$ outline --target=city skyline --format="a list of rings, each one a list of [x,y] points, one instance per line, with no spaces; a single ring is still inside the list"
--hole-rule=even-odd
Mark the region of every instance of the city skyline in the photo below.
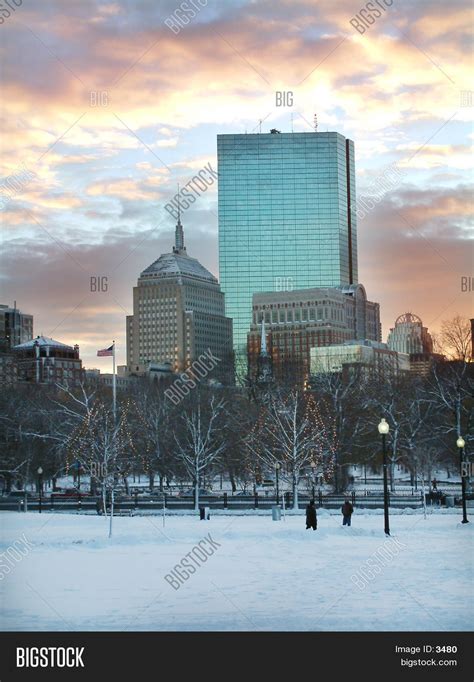
[[[2,178],[21,177],[21,190],[3,202],[4,241],[2,302],[34,315],[34,335],[43,334],[80,347],[85,367],[109,367],[95,358],[96,350],[116,338],[118,363],[125,364],[125,317],[132,312],[132,287],[140,272],[172,243],[175,222],[164,208],[176,195],[176,183],[184,185],[209,164],[216,170],[216,134],[278,130],[311,131],[316,112],[320,131],[336,131],[355,141],[357,197],[369,195],[385,170],[395,164],[404,174],[358,222],[359,276],[371,298],[380,302],[384,342],[395,319],[409,309],[420,316],[430,331],[437,332],[440,322],[459,313],[469,318],[473,292],[462,291],[461,278],[472,276],[468,215],[472,96],[462,36],[469,26],[469,8],[466,2],[454,2],[448,17],[441,3],[415,7],[404,1],[393,7],[361,36],[349,23],[355,11],[351,3],[272,3],[271,24],[264,24],[266,5],[209,4],[176,35],[165,25],[167,5],[135,8],[122,3],[56,3],[56,16],[23,4],[3,25],[5,45],[4,161]],[[213,184],[184,212],[189,252],[217,277],[217,182]],[[292,92],[293,106],[278,106],[276,92]],[[107,278],[107,291],[91,291],[91,277]]]

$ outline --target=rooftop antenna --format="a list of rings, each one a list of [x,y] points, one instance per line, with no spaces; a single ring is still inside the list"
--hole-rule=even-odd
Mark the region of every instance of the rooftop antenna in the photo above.
[[[175,231],[175,244],[173,248],[173,253],[181,254],[186,251],[184,244],[184,235],[183,228],[181,223],[180,214],[180,198],[179,193],[180,191],[178,182],[177,205],[177,209],[178,217],[176,226]]]
[[[315,113],[314,116],[314,131],[317,132],[318,128],[318,122],[317,113]]]
[[[259,133],[261,133],[261,131],[262,119],[259,119]]]

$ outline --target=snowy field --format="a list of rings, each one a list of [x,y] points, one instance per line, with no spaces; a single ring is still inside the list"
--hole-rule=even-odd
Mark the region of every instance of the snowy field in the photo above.
[[[19,560],[6,559],[10,572],[6,573],[4,556],[0,580],[1,630],[325,630],[473,630],[473,552],[474,522],[462,526],[459,513],[433,513],[425,520],[420,512],[391,516],[392,539],[386,544],[381,513],[355,512],[351,529],[341,527],[341,516],[318,510],[318,531],[305,530],[304,515],[287,516],[286,521],[273,522],[270,516],[213,516],[209,522],[185,515],[167,517],[164,529],[160,516],[122,517],[114,519],[114,537],[108,540],[106,519],[98,516],[1,512],[1,552],[5,552],[15,541],[18,551],[27,554]],[[196,572],[177,571],[190,577],[176,590],[164,577],[189,553]],[[201,543],[212,556],[192,551],[209,532],[215,544]]]

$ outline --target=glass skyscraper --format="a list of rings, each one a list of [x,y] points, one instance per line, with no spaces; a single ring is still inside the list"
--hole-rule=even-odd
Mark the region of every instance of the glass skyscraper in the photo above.
[[[226,314],[233,319],[234,347],[239,355],[245,353],[248,332],[252,321],[252,294],[258,292],[282,291],[315,287],[332,287],[357,283],[357,230],[355,213],[348,208],[355,203],[354,145],[352,141],[335,132],[283,133],[274,132],[262,134],[226,134],[218,136],[219,262],[221,286],[226,298]]]

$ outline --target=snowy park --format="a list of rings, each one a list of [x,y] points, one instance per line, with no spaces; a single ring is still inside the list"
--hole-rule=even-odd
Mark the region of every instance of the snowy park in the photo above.
[[[473,625],[473,523],[463,524],[458,510],[435,510],[425,518],[421,511],[408,510],[391,514],[391,537],[384,536],[382,510],[356,510],[350,527],[341,527],[341,515],[318,509],[318,530],[306,530],[304,512],[290,513],[280,521],[273,521],[270,513],[253,511],[240,515],[217,513],[203,522],[192,512],[167,516],[165,522],[158,514],[115,518],[113,537],[108,537],[107,519],[93,515],[3,512],[0,516],[2,564],[0,591],[3,630],[60,631],[112,630],[123,631],[167,630],[174,631],[423,631],[471,630]]]

